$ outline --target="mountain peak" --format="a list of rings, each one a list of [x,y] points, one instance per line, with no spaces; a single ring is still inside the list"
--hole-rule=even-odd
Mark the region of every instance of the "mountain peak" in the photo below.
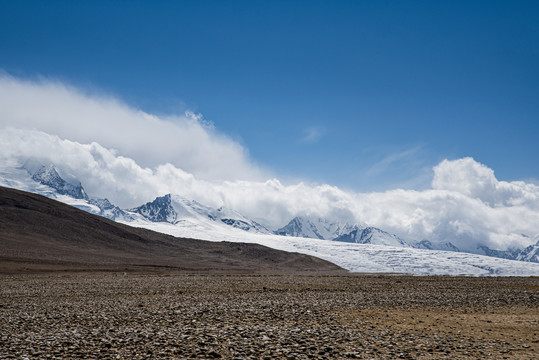
[[[35,181],[48,186],[56,190],[59,194],[63,195],[67,195],[77,199],[83,199],[87,200],[88,196],[84,190],[80,182],[76,179],[72,179],[71,183],[66,181],[59,173],[58,169],[54,165],[49,165],[41,166],[36,172],[32,174],[32,179]]]
[[[177,214],[173,207],[172,208],[171,194],[167,194],[156,198],[152,201],[130,210],[143,216],[149,220],[153,222],[167,222],[174,223],[177,218]]]
[[[226,225],[246,231],[250,231],[260,233],[271,233],[266,227],[242,215],[236,211],[222,206],[217,209],[204,205],[195,200],[190,200],[178,195],[167,194],[130,211],[140,214],[148,220],[154,222],[166,222],[175,224],[181,221],[188,221],[198,223],[203,223],[209,221],[214,225],[219,224]]]
[[[401,247],[410,247],[411,245],[407,243],[396,235],[388,233],[378,228],[353,224],[346,222],[333,222],[327,219],[318,217],[309,217],[296,216],[285,226],[277,230],[274,234],[286,236],[302,237],[345,242],[394,246]]]
[[[286,225],[275,232],[277,235],[312,238],[326,240],[332,240],[339,236],[350,232],[360,226],[346,222],[331,221],[325,218],[317,217],[296,216]]]
[[[392,246],[403,247],[409,247],[410,245],[395,235],[374,227],[369,227],[363,228],[357,227],[348,234],[344,234],[332,240],[336,241],[351,242],[363,244],[371,244]]]

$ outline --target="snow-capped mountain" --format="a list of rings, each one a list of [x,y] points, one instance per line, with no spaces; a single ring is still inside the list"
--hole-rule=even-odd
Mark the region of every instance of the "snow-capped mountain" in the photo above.
[[[114,220],[131,218],[127,213],[113,204],[107,199],[93,198],[88,195],[81,183],[77,178],[62,171],[52,164],[44,165],[35,160],[27,160],[22,165],[8,164],[8,166],[0,167],[0,185],[14,188],[39,194],[62,202],[88,212]]]
[[[355,229],[358,225],[352,225],[346,222],[342,223],[329,221],[329,220],[317,217],[312,218],[300,216],[296,216],[287,225],[275,231],[275,234],[285,236],[289,236],[310,238],[326,240],[332,240],[339,236],[349,233]]]
[[[478,249],[486,255],[489,256],[514,260],[515,259],[519,256],[522,249],[510,249],[503,251],[491,249],[489,247],[485,246],[478,246]]]
[[[130,212],[138,213],[150,221],[155,222],[164,222],[175,223],[177,219],[177,213],[172,206],[171,195],[169,194],[161,197],[158,197],[154,200],[138,207],[130,210]]]
[[[539,263],[539,234],[534,237],[534,240],[537,242],[523,249],[509,249],[504,251],[491,249],[485,246],[480,246],[478,247],[485,255],[513,260],[532,262],[536,262]]]
[[[355,224],[334,222],[321,218],[313,218],[297,216],[290,221],[287,225],[275,231],[277,235],[309,238],[361,244],[370,244],[412,248],[431,250],[438,250],[459,252],[460,250],[450,242],[438,243],[434,243],[428,240],[423,240],[418,242],[412,241],[406,241],[394,234],[391,234],[381,229],[374,227]],[[497,256],[497,252],[492,252],[484,255],[491,256]],[[517,258],[505,257],[503,258],[513,259]]]
[[[534,262],[539,263],[539,235],[534,238],[538,240],[535,245],[531,245],[521,250],[515,259],[521,261]]]
[[[178,195],[167,194],[143,205],[128,211],[139,214],[148,220],[154,222],[165,222],[173,224],[180,224],[186,221],[194,221],[205,222],[210,221],[219,223],[246,231],[260,233],[270,233],[270,231],[262,225],[242,215],[236,211],[222,207],[215,209],[204,205],[196,201],[187,199]]]
[[[117,206],[113,204],[107,199],[93,198],[88,200],[89,204],[96,206],[99,210],[99,212],[89,211],[97,215],[105,217],[112,220],[123,219],[132,219],[132,217],[125,211],[121,209]]]
[[[349,233],[341,235],[333,239],[335,241],[347,242],[351,242],[361,244],[373,244],[393,246],[402,247],[410,247],[410,245],[401,239],[397,236],[384,231],[374,227],[367,227],[363,228],[357,227]]]
[[[45,165],[47,166],[42,166],[36,171],[32,174],[32,179],[44,185],[46,185],[56,190],[58,194],[67,195],[76,199],[83,199],[88,200],[88,196],[81,185],[80,181],[74,179],[70,182],[68,182],[63,178],[59,174],[58,169],[53,165]]]
[[[33,180],[54,190],[57,194],[66,196],[80,201],[70,202],[67,198],[65,202],[82,210],[114,220],[121,219],[130,219],[129,215],[118,207],[111,203],[108,199],[90,198],[87,194],[79,180],[72,176],[66,175],[60,175],[61,171],[51,164],[38,167],[37,171],[32,171],[32,167],[36,168],[34,162],[30,166],[28,162],[24,168],[30,173]],[[64,180],[65,176],[69,181]]]
[[[390,234],[380,229],[373,227],[368,227],[354,224],[334,222],[321,218],[311,218],[298,216],[294,218],[285,226],[274,232],[278,235],[300,237],[365,244],[373,244],[406,247],[410,247],[410,245],[396,235]]]
[[[430,241],[425,239],[413,244],[413,247],[420,249],[435,250],[451,251],[456,252],[460,252],[459,248],[450,242],[443,242],[433,243]]]

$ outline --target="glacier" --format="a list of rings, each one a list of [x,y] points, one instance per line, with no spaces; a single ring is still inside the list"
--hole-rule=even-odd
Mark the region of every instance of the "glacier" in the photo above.
[[[226,228],[218,224],[201,223],[193,221],[187,221],[180,226],[167,223],[152,222],[141,219],[128,222],[119,221],[131,226],[141,227],[179,237],[195,238],[210,241],[221,241],[254,243],[285,251],[301,253],[318,257],[336,264],[352,272],[367,273],[430,275],[499,276],[539,276],[539,263],[535,263],[504,259],[468,253],[437,250],[433,250],[366,244],[349,243],[299,237],[251,233],[232,228]]]

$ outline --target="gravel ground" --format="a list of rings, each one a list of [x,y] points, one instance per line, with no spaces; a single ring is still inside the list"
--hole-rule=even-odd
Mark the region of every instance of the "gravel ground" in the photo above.
[[[539,355],[539,278],[477,278],[378,276],[305,276],[165,274],[77,273],[0,275],[0,359],[44,358],[157,359],[212,358],[235,359],[337,359],[358,358],[369,359],[454,358],[537,359]]]

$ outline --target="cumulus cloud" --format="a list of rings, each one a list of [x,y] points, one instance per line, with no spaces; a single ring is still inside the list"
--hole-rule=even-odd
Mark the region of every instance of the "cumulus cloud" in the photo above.
[[[355,193],[324,184],[283,184],[277,179],[268,179],[249,159],[245,149],[193,115],[163,118],[130,108],[117,100],[86,95],[77,90],[55,82],[27,82],[4,76],[0,78],[0,166],[22,165],[30,158],[45,164],[52,163],[78,178],[90,195],[107,198],[123,208],[133,207],[168,193],[178,194],[212,206],[229,206],[274,228],[282,227],[295,215],[319,216],[334,220],[356,222],[378,227],[411,241],[427,239],[433,242],[450,242],[463,250],[475,252],[479,244],[502,250],[530,245],[539,231],[539,186],[529,182],[519,181],[507,182],[497,180],[493,170],[471,158],[445,160],[434,167],[431,187],[422,191],[397,189],[381,192]],[[392,162],[390,157],[379,166]]]
[[[447,190],[459,193],[472,198],[478,199],[493,207],[517,206],[521,205],[539,210],[538,186],[532,183],[526,183],[522,181],[506,182],[497,180],[493,170],[484,165],[477,162],[472,158],[469,157],[453,161],[444,160],[434,168],[434,177],[432,183],[433,189]]]
[[[90,95],[84,93],[80,90],[62,83],[48,80],[27,81],[0,74],[0,128],[11,126],[20,128],[35,129],[67,139],[84,143],[96,142],[109,149],[114,149],[121,155],[136,159],[139,164],[146,167],[154,167],[167,162],[205,179],[262,179],[262,171],[250,161],[247,151],[241,145],[222,134],[218,133],[210,123],[203,121],[200,116],[190,113],[180,116],[159,117],[130,107],[113,97]]]

